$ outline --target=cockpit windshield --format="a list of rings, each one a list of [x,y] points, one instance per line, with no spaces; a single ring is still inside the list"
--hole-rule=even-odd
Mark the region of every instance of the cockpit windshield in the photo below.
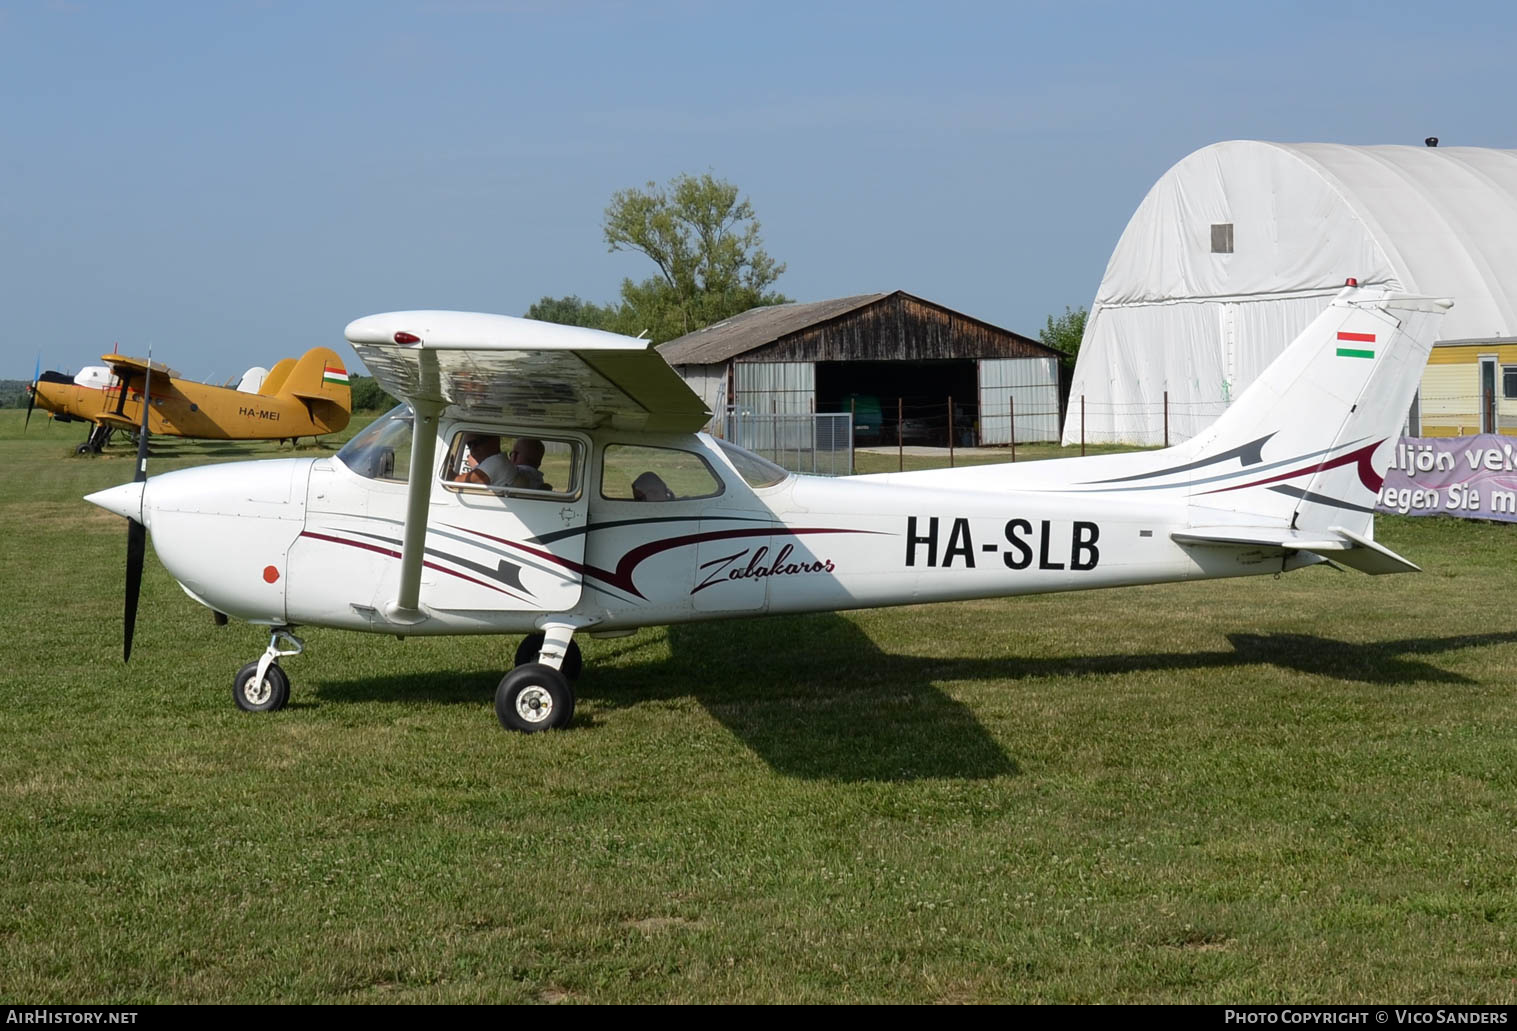
[[[336,457],[358,475],[373,479],[404,481],[408,479],[413,432],[414,416],[408,405],[401,404],[375,420],[337,452]]]
[[[757,488],[770,486],[780,483],[792,474],[786,469],[760,456],[720,438],[714,438],[716,443],[746,483],[751,487]]]

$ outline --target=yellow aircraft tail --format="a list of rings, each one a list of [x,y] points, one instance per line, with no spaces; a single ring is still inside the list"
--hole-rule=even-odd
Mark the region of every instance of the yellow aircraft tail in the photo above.
[[[295,368],[296,362],[294,358],[284,358],[277,362],[264,379],[257,392],[263,396],[277,396],[282,393],[282,389],[291,371]]]
[[[305,403],[315,423],[325,428],[321,432],[337,432],[345,428],[350,418],[351,398],[348,373],[344,363],[330,348],[318,347],[307,351],[299,360],[285,359],[277,364],[266,379],[260,393],[267,395],[293,397]]]

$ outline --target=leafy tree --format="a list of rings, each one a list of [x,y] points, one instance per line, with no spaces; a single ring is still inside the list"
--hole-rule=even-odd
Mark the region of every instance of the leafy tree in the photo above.
[[[356,374],[350,377],[350,392],[353,411],[386,411],[400,402],[382,389],[375,378]]]
[[[1064,313],[1057,317],[1049,315],[1046,326],[1038,332],[1042,343],[1061,352],[1061,364],[1066,368],[1072,368],[1075,363],[1083,336],[1088,314],[1087,310],[1082,306],[1077,310],[1072,310],[1066,305]]]
[[[621,304],[610,327],[633,336],[645,330],[660,343],[757,306],[789,302],[789,298],[768,290],[786,268],[769,257],[761,246],[760,227],[749,200],[740,198],[737,187],[708,173],[700,176],[677,175],[663,188],[649,181],[644,188],[617,191],[605,211],[603,232],[610,251],[635,251],[646,255],[658,267],[658,275],[637,283],[625,279],[621,288]]]
[[[582,300],[576,294],[560,298],[543,297],[529,308],[525,314],[526,318],[566,325],[579,326],[600,329],[612,329],[619,313],[614,305],[600,305]]]

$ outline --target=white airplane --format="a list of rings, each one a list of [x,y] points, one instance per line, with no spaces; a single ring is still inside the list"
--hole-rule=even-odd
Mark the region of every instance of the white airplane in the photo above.
[[[289,681],[278,661],[304,648],[291,629],[303,624],[393,635],[528,634],[495,694],[500,724],[526,733],[569,725],[581,662],[575,634],[615,636],[649,625],[1276,573],[1328,561],[1376,575],[1418,568],[1374,541],[1372,506],[1447,302],[1349,286],[1207,431],[1184,444],[1161,451],[833,479],[797,475],[701,431],[710,413],[646,340],[495,315],[432,311],[380,314],[353,321],[345,334],[383,387],[406,402],[369,426],[333,457],[222,464],[152,476],[92,494],[87,500],[132,520],[140,561],[128,578],[128,649],[139,581],[142,528],[150,530],[161,562],[195,601],[272,631],[266,651],[235,674],[233,698],[245,711],[279,710],[289,698]],[[480,437],[520,440],[511,451],[544,451],[534,487],[502,487],[456,480]]]

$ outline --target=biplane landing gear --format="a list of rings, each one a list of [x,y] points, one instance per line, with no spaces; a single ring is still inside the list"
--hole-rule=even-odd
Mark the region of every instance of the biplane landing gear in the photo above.
[[[76,454],[99,454],[109,441],[114,430],[110,427],[103,425],[94,425],[91,430],[85,442],[76,447]]]
[[[530,635],[520,645],[516,654],[517,666],[501,680],[496,690],[495,705],[498,718],[504,728],[528,733],[567,727],[572,720],[575,702],[571,681],[582,671],[582,659],[578,645],[571,639],[576,627],[562,623],[549,623],[544,628],[544,632]]]
[[[303,651],[303,641],[285,629],[277,628],[272,631],[269,645],[261,658],[245,665],[235,675],[233,685],[233,699],[238,708],[250,712],[263,712],[276,711],[285,707],[289,700],[290,680],[277,661],[278,657],[298,655]]]

